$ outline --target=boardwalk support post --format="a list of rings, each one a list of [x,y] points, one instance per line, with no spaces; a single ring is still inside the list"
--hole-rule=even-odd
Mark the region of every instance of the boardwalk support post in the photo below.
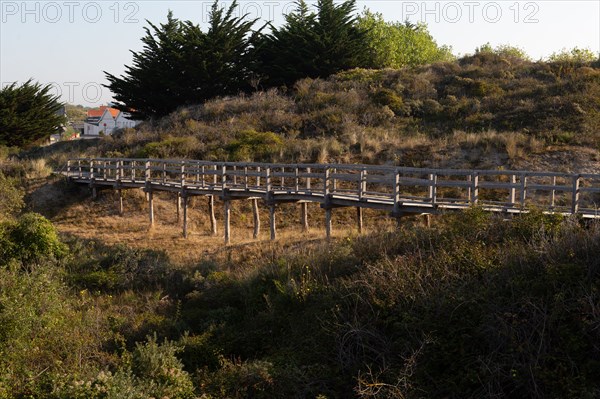
[[[363,209],[360,207],[356,207],[357,225],[358,231],[359,233],[363,233]]]
[[[225,244],[229,244],[231,240],[230,221],[231,208],[231,204],[230,200],[226,199],[224,201],[224,230],[225,228],[224,234]]]
[[[180,214],[181,214],[182,199],[182,195],[181,193],[177,193],[176,206],[177,219],[177,223],[179,223],[181,218]]]
[[[326,211],[325,218],[326,236],[328,240],[331,238],[332,230],[332,209],[331,207],[327,207],[325,211]]]
[[[215,237],[218,233],[217,229],[217,225],[214,208],[214,196],[209,194],[208,199],[209,216],[211,224],[211,234]]]
[[[123,197],[122,190],[120,187],[118,190],[118,212],[120,216],[123,216],[124,212],[123,201]]]
[[[253,238],[256,239],[258,238],[260,231],[260,217],[258,205],[258,199],[254,198],[253,200],[252,198],[253,215],[254,225]]]
[[[272,240],[276,240],[276,234],[277,236],[276,229],[275,208],[275,204],[271,203],[269,206],[270,227],[270,239]]]
[[[306,202],[302,202],[300,203],[301,213],[301,219],[302,231],[306,233],[309,229],[308,218],[308,203]]]
[[[153,193],[151,189],[150,188],[147,192],[148,197],[149,211],[149,216],[150,226],[152,227],[154,224],[154,210]]]
[[[183,204],[183,236],[184,238],[188,238],[188,197],[186,193],[180,194],[178,192],[178,206],[182,200]]]

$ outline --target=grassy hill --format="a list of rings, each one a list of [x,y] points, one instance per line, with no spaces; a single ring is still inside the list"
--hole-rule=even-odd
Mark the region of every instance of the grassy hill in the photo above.
[[[142,157],[180,157],[217,160],[245,160],[299,162],[356,162],[376,164],[388,163],[406,166],[437,166],[495,168],[550,168],[562,170],[588,170],[597,166],[600,117],[600,65],[563,62],[533,62],[506,55],[480,53],[457,61],[401,70],[350,70],[325,79],[308,79],[297,82],[293,90],[258,92],[253,95],[215,99],[199,106],[182,109],[161,120],[148,122],[138,129],[125,131],[96,148],[96,153]]]

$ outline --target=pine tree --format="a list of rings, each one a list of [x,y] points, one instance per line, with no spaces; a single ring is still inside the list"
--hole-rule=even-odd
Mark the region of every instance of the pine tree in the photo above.
[[[50,93],[51,89],[50,85],[43,86],[38,83],[34,83],[31,79],[19,86],[16,82],[0,89],[0,145],[9,146],[25,147],[49,138],[53,134],[59,133],[66,122],[66,118],[58,112],[64,105],[59,101],[59,97]]]
[[[126,75],[120,78],[105,72],[110,84],[106,86],[114,93],[117,108],[131,113],[134,119],[147,119],[154,116],[164,116],[175,109],[184,102],[186,87],[182,85],[184,72],[180,69],[183,57],[182,50],[184,39],[184,25],[169,12],[166,23],[157,26],[147,21],[151,28],[145,28],[146,35],[141,39],[144,44],[143,50],[139,53],[132,51],[133,57],[133,66],[126,66]]]
[[[366,65],[368,52],[367,48],[366,31],[357,26],[357,19],[353,14],[355,10],[355,0],[349,0],[337,6],[332,0],[318,0],[316,13],[310,12],[304,0],[298,0],[296,11],[287,15],[285,25],[280,28],[272,27],[272,32],[263,38],[258,54],[260,58],[260,69],[264,74],[268,85],[292,85],[296,80],[306,77],[325,77],[338,71]]]
[[[139,53],[133,52],[133,66],[126,68],[125,76],[118,77],[105,72],[109,83],[108,87],[113,93],[119,109],[131,112],[135,119],[146,119],[164,116],[182,106],[198,104],[212,97],[227,95],[250,90],[252,73],[253,44],[260,33],[251,31],[256,20],[246,21],[246,16],[235,17],[234,12],[237,5],[235,1],[225,12],[215,0],[210,13],[209,29],[205,34],[198,25],[190,21],[180,22],[169,12],[166,23],[158,27],[150,23],[151,29],[146,28],[146,35],[142,40],[145,45],[143,51]]]

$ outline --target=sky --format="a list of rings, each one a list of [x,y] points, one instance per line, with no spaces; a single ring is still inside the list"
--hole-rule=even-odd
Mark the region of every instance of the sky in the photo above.
[[[41,83],[52,85],[53,91],[66,102],[96,107],[112,100],[112,93],[101,85],[106,84],[103,70],[120,76],[133,59],[130,50],[139,51],[147,20],[157,24],[165,21],[168,10],[172,10],[176,18],[192,21],[206,27],[208,11],[213,1],[191,0],[172,1],[156,0],[130,1],[16,1],[0,0],[0,85],[4,86],[13,82],[23,82],[31,78]],[[555,52],[579,46],[600,53],[600,0],[549,0],[527,1],[506,0],[486,1],[437,1],[357,0],[357,12],[367,7],[374,12],[380,12],[387,21],[425,22],[438,45],[450,45],[455,56],[473,53],[476,48],[488,42],[493,46],[508,44],[520,47],[535,60],[546,57]],[[238,12],[280,25],[284,14],[294,9],[294,1],[264,0],[238,0]],[[218,3],[229,7],[231,0]]]

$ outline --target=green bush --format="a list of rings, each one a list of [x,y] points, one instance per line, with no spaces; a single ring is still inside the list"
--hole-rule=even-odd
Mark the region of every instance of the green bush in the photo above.
[[[7,219],[11,219],[16,217],[18,212],[24,207],[23,194],[22,190],[18,188],[16,179],[7,178],[0,169],[0,222]]]
[[[162,398],[167,397],[175,399],[193,398],[194,389],[189,374],[183,370],[183,365],[176,355],[183,349],[174,343],[166,340],[162,344],[158,344],[156,335],[148,337],[146,344],[137,343],[132,355],[131,369],[133,374],[139,381],[139,383],[150,396]]]
[[[282,148],[283,144],[282,138],[273,132],[258,132],[254,130],[245,130],[236,134],[236,138],[226,146],[230,159],[234,161],[267,161],[273,159]]]
[[[94,259],[91,263],[85,262],[75,259],[70,263],[70,279],[74,284],[88,289],[108,291],[120,291],[128,289],[151,289],[160,287],[168,283],[170,274],[168,267],[168,259],[165,253],[161,251],[146,249],[129,248],[123,245],[119,245],[109,249],[104,247],[105,254],[98,259]]]
[[[0,254],[2,263],[6,263],[13,259],[19,260],[24,268],[30,268],[35,264],[39,263],[48,259],[55,259],[60,258],[67,254],[68,250],[66,246],[60,241],[56,230],[50,221],[38,214],[34,213],[26,213],[19,218],[16,222],[5,222],[0,229],[0,240],[5,241],[5,246]]]
[[[199,146],[198,140],[195,137],[190,136],[186,137],[170,137],[158,142],[147,143],[139,153],[138,156],[144,158],[161,158],[165,159],[182,158],[193,158]]]

